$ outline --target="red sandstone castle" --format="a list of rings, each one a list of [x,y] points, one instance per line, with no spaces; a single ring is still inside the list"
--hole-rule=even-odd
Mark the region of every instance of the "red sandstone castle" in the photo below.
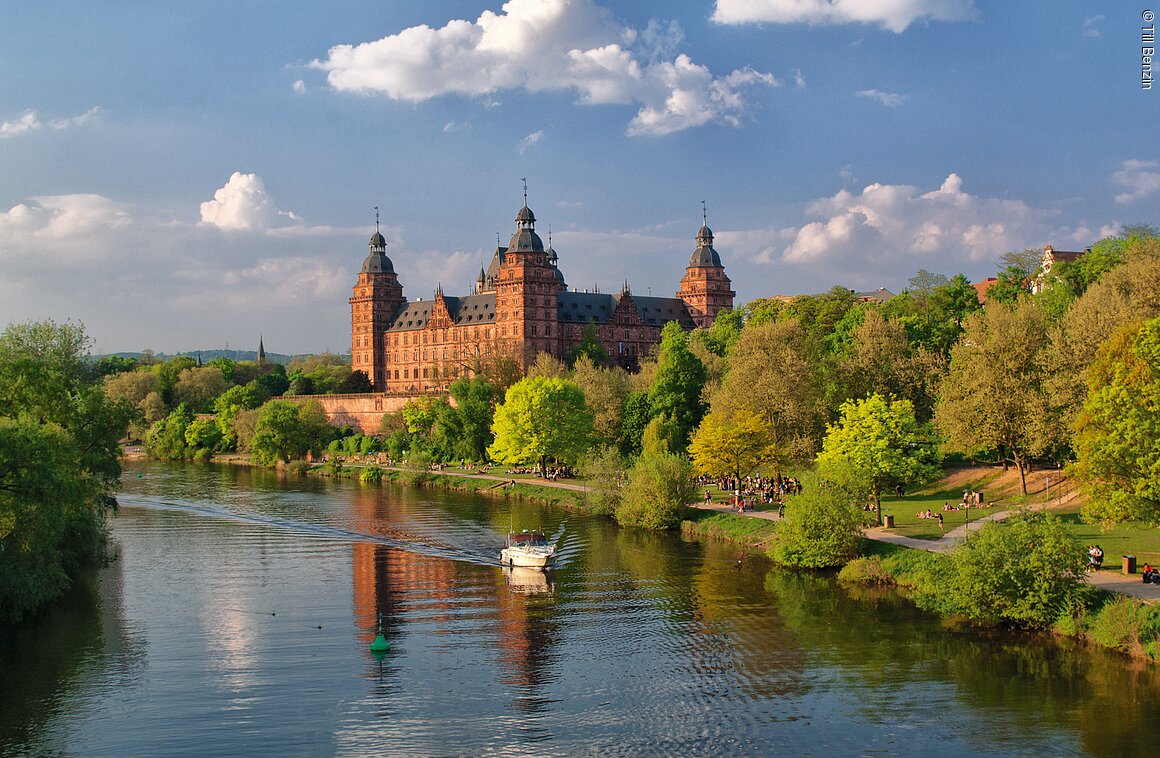
[[[687,329],[710,326],[719,312],[732,307],[735,294],[713,243],[713,235],[706,223],[697,231],[695,248],[675,298],[633,296],[626,282],[619,295],[569,290],[550,243],[546,250],[535,230],[535,218],[526,201],[516,216],[516,230],[507,247],[497,247],[486,272],[481,268],[473,293],[463,297],[445,296],[440,285],[432,300],[407,301],[386,250],[386,240],[377,230],[369,241],[369,249],[350,298],[352,327],[352,369],[365,372],[377,392],[410,393],[444,389],[458,374],[473,374],[490,361],[505,357],[515,359],[522,368],[530,365],[541,352],[563,359],[582,342],[585,327],[592,323],[596,339],[608,353],[610,363],[633,369],[640,354],[659,342],[661,327],[674,320]]]

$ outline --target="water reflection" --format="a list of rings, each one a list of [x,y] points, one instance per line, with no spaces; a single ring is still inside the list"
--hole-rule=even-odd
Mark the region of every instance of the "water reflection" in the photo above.
[[[566,529],[567,560],[550,573],[500,569],[495,558],[511,518],[555,532],[564,516],[533,504],[303,478],[229,467],[144,464],[127,472],[125,506],[112,527],[123,558],[105,571],[99,592],[92,586],[38,621],[0,638],[0,753],[153,754],[399,754],[576,753],[768,755],[772,753],[1139,754],[1149,751],[1160,700],[1156,669],[1133,666],[1118,657],[1023,636],[956,627],[920,612],[896,593],[840,588],[831,577],[774,570],[760,555],[739,562],[735,548],[616,528],[609,522],[572,517]],[[380,612],[392,652],[378,660],[369,651]]]

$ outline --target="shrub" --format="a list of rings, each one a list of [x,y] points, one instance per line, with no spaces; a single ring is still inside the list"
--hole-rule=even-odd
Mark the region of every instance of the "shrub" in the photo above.
[[[377,466],[368,466],[364,468],[359,477],[360,482],[367,484],[380,484],[384,475],[383,469]]]
[[[839,581],[845,583],[867,585],[895,585],[895,580],[885,569],[880,558],[874,557],[863,557],[854,559],[845,565],[838,574]]]
[[[840,566],[855,557],[861,542],[865,513],[858,504],[862,497],[848,488],[812,475],[806,478],[803,493],[794,497],[787,504],[784,517],[778,530],[778,539],[770,553],[772,558],[783,565],[804,568],[823,568]]]
[[[1090,633],[1092,640],[1098,644],[1138,657],[1148,653],[1155,654],[1155,647],[1160,631],[1160,609],[1129,597],[1119,596],[1106,603],[1091,620]]]
[[[314,467],[309,462],[302,460],[296,460],[286,464],[285,469],[287,473],[299,476],[304,476]]]
[[[934,591],[944,601],[946,608],[974,619],[991,623],[1007,623],[1036,628],[1048,628],[1075,604],[1086,557],[1080,545],[1066,532],[1059,519],[1049,514],[1015,515],[1005,522],[988,523],[952,554],[953,570]]]
[[[695,499],[696,491],[694,485],[692,464],[681,455],[663,452],[654,454],[643,454],[629,474],[629,482],[615,511],[616,520],[623,525],[631,525],[657,530],[667,530],[679,528],[684,509]]]
[[[592,515],[605,516],[613,515],[621,501],[626,478],[624,462],[616,448],[612,446],[600,446],[590,451],[580,467],[584,476],[589,480],[590,491],[586,493],[585,500]]]

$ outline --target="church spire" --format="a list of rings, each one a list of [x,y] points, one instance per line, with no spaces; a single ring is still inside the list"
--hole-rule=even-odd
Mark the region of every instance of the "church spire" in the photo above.
[[[260,335],[259,347],[258,351],[257,360],[259,366],[265,366],[267,356],[264,347],[264,337]]]

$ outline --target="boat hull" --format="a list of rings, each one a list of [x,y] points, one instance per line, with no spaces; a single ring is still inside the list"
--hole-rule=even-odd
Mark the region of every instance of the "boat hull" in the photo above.
[[[533,568],[546,568],[552,566],[555,560],[554,550],[547,549],[527,548],[517,546],[504,548],[501,552],[501,563],[506,566]]]

